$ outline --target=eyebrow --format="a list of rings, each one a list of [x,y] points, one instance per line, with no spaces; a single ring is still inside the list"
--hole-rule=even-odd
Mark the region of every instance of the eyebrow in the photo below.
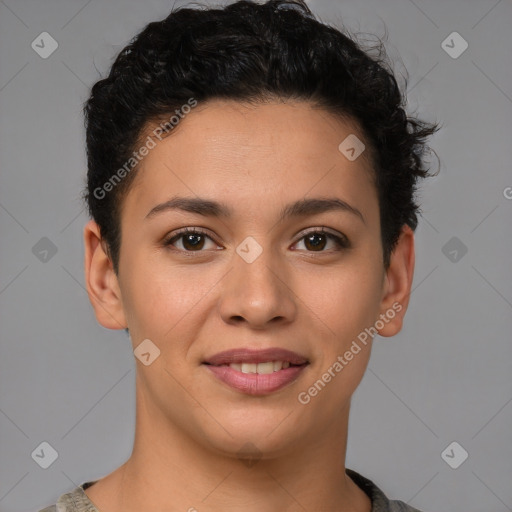
[[[232,211],[227,205],[211,200],[198,197],[194,198],[190,197],[175,197],[161,204],[159,204],[152,208],[146,216],[146,219],[152,218],[158,214],[166,211],[179,210],[208,217],[219,217],[230,218],[234,215]],[[287,205],[281,210],[279,222],[291,217],[302,217],[309,216],[331,211],[341,211],[349,213],[360,218],[363,223],[366,223],[364,217],[360,211],[346,202],[338,198],[312,198],[308,199],[303,199]]]

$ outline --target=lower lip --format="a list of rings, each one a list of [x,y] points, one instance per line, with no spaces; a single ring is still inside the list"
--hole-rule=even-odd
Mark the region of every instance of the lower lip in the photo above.
[[[231,387],[246,394],[253,395],[265,395],[276,391],[297,379],[300,373],[305,369],[307,365],[297,366],[293,366],[268,374],[243,373],[234,369],[229,366],[222,366],[204,365],[219,379]]]

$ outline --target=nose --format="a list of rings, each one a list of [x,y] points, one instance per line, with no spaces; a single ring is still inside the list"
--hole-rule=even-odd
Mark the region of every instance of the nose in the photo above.
[[[271,251],[265,249],[256,260],[249,263],[235,253],[233,264],[234,266],[223,281],[223,287],[220,302],[220,314],[225,322],[232,325],[236,325],[246,323],[251,329],[264,329],[274,324],[286,324],[294,321],[297,313],[297,304],[290,280],[282,264],[272,260]]]

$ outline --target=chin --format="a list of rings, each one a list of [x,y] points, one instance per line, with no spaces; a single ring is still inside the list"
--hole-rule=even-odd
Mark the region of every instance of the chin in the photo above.
[[[294,422],[289,420],[291,416],[287,418],[288,412],[284,412],[278,416],[272,411],[265,414],[247,414],[247,408],[244,417],[240,417],[240,411],[231,415],[227,414],[222,416],[224,419],[222,423],[223,428],[219,428],[212,432],[210,424],[204,432],[202,443],[208,443],[210,447],[217,452],[230,457],[243,458],[247,455],[249,458],[256,457],[272,458],[284,453],[300,442],[301,434]],[[205,431],[210,430],[211,436]]]

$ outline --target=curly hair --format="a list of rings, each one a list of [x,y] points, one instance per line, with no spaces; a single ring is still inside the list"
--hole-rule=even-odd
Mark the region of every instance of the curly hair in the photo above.
[[[88,167],[86,188],[83,195],[91,217],[97,222],[116,274],[118,269],[121,240],[121,207],[137,171],[125,168],[147,127],[177,111],[193,97],[198,103],[217,98],[245,102],[291,99],[305,101],[341,118],[356,120],[361,129],[371,157],[379,203],[384,265],[386,269],[404,223],[416,230],[419,208],[415,201],[416,181],[430,175],[425,165],[426,139],[438,130],[438,126],[407,115],[405,109],[406,99],[385,59],[386,53],[381,42],[379,57],[373,57],[349,35],[317,20],[303,0],[270,0],[260,4],[247,0],[240,0],[223,7],[177,8],[162,20],[149,23],[117,56],[107,77],[96,82],[84,107]],[[124,165],[125,172],[112,186],[112,178]]]

